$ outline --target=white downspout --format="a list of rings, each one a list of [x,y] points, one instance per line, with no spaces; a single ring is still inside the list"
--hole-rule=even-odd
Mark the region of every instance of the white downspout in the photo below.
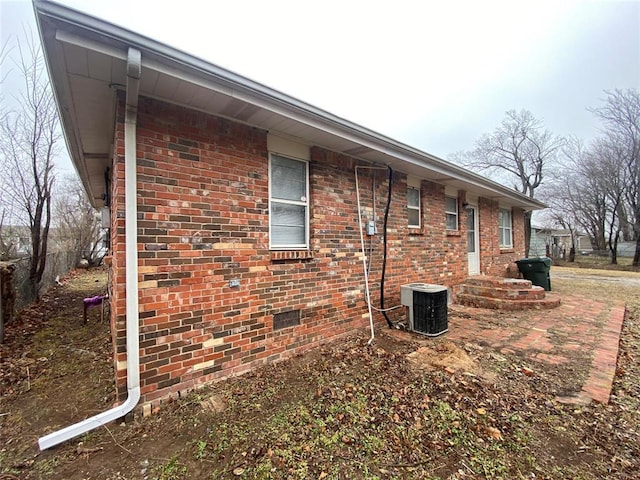
[[[134,409],[140,398],[139,349],[138,279],[137,222],[136,130],[139,83],[141,72],[141,51],[129,47],[127,65],[126,106],[124,131],[125,153],[125,240],[126,298],[126,321],[127,381],[128,397],[121,405],[42,437],[38,441],[40,449],[44,450],[113,421],[121,418]]]
[[[358,221],[360,236],[362,255],[364,276],[365,282],[366,300],[368,308],[370,323],[371,336],[367,343],[369,345],[373,342],[375,335],[370,295],[368,271],[362,223],[361,206],[360,200],[358,176],[358,169],[362,168],[370,170],[387,170],[387,167],[379,167],[357,166],[355,168],[355,178],[357,201]]]

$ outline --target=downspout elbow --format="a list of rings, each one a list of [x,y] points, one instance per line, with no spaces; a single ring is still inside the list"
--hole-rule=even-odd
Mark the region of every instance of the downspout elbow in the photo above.
[[[38,440],[39,450],[45,450],[94,429],[123,417],[135,408],[140,399],[140,388],[136,387],[128,391],[128,396],[124,403],[104,412],[72,425],[42,437]]]

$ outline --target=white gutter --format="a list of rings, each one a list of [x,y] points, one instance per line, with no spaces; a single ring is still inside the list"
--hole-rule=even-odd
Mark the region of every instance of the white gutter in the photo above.
[[[141,71],[141,51],[129,47],[127,62],[126,106],[125,121],[125,224],[126,240],[125,244],[126,274],[126,320],[127,382],[128,396],[123,404],[77,423],[42,437],[38,441],[40,449],[44,450],[123,417],[135,408],[140,398],[139,351],[138,276],[137,228],[136,157],[136,130],[139,83]]]

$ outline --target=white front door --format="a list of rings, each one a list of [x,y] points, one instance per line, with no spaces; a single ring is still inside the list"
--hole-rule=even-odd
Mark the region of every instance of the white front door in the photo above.
[[[468,257],[467,255],[468,263],[468,271],[469,275],[478,275],[480,271],[479,244],[478,231],[478,222],[477,207],[469,205],[466,209],[467,215],[467,231]]]

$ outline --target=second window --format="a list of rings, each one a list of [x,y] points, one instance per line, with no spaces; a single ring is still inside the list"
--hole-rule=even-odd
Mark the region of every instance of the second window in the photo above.
[[[446,230],[453,231],[458,230],[458,205],[457,198],[446,196],[445,199],[446,226]]]
[[[411,228],[420,228],[421,225],[420,220],[421,215],[420,206],[420,190],[416,188],[412,187],[407,187],[407,204],[408,226]]]
[[[513,244],[512,239],[512,220],[511,211],[507,209],[499,209],[499,224],[500,246],[502,248],[512,248]]]

